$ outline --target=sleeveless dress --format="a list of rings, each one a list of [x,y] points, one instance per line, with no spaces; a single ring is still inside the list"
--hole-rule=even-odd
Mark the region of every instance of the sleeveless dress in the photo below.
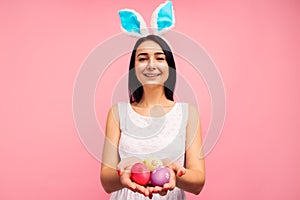
[[[120,120],[120,127],[121,133],[118,147],[120,159],[134,156],[139,158],[142,160],[148,157],[156,157],[162,159],[167,158],[177,162],[184,166],[186,134],[186,128],[188,116],[188,103],[176,103],[170,111],[162,116],[158,117],[144,116],[134,111],[130,104],[126,102],[118,103],[118,108]],[[110,199],[113,200],[148,200],[149,198],[137,192],[133,192],[126,188],[121,189],[121,190],[113,192]],[[168,191],[167,195],[163,196],[157,194],[153,194],[152,200],[186,200],[185,192],[181,189],[176,187],[172,191]]]

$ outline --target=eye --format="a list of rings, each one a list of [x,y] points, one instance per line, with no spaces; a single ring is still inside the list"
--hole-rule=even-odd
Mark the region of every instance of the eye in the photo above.
[[[145,61],[147,59],[145,58],[141,57],[143,58],[139,58],[138,61]]]
[[[157,60],[165,60],[165,58],[163,57],[158,57]]]

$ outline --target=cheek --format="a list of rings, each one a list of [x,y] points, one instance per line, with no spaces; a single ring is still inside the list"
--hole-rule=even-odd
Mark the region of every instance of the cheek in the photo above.
[[[169,75],[169,70],[167,68],[166,72],[168,78]]]
[[[169,75],[169,67],[165,65],[160,68],[162,72],[166,75]]]
[[[169,70],[167,68],[166,71],[164,73],[164,81],[166,81],[168,79],[169,75]]]
[[[145,69],[147,67],[147,63],[143,63],[137,62],[135,64],[135,69],[140,71]]]
[[[144,66],[138,65],[136,65],[134,69],[137,76],[143,72],[144,68]]]
[[[135,66],[134,70],[136,78],[137,78],[139,82],[142,82],[143,77],[142,76],[143,72],[143,68],[139,66]]]

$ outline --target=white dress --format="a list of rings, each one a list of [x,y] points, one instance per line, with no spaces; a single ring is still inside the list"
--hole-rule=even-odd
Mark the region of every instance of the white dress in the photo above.
[[[148,157],[157,157],[161,159],[167,158],[178,162],[184,166],[186,131],[186,127],[188,115],[188,104],[184,103],[176,103],[170,111],[161,117],[144,116],[134,111],[130,104],[125,102],[118,103],[118,107],[120,120],[120,126],[121,132],[119,146],[118,145],[120,159],[134,156],[143,160]],[[113,192],[110,199],[113,200],[148,200],[149,198],[137,192],[133,192],[126,188],[121,189],[121,190]],[[153,200],[184,200],[186,199],[184,191],[176,187],[174,190],[170,191],[164,196],[157,194],[153,194]]]

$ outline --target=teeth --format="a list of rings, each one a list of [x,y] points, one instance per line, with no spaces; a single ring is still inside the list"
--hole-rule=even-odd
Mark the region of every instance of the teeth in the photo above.
[[[145,74],[145,76],[149,77],[153,77],[161,75],[159,74]]]

